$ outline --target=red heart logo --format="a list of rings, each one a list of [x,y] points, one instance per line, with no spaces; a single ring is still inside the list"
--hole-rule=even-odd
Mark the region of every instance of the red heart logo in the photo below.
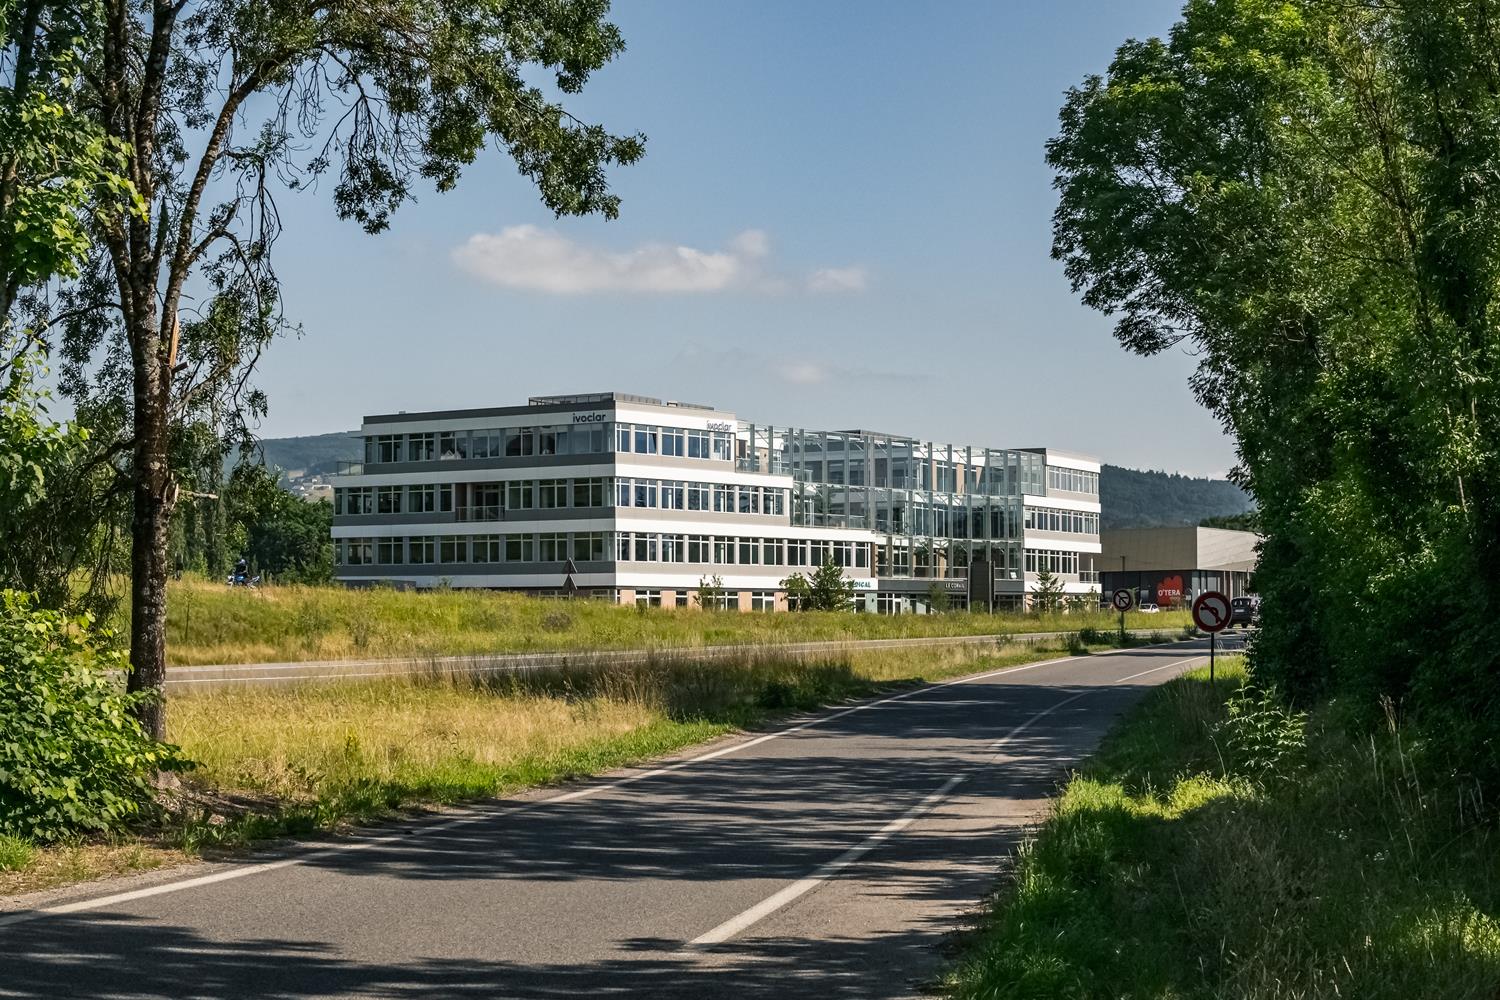
[[[1169,605],[1181,603],[1183,596],[1183,584],[1181,575],[1175,575],[1158,581],[1157,588],[1157,603]]]

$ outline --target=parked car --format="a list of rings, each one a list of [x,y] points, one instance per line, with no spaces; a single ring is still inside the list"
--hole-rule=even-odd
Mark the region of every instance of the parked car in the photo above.
[[[1242,596],[1231,599],[1231,615],[1230,626],[1248,627],[1258,623],[1260,602],[1259,598],[1250,596]]]
[[[1155,603],[1143,603],[1138,606],[1137,610],[1143,613],[1154,614],[1159,612],[1159,606]]]

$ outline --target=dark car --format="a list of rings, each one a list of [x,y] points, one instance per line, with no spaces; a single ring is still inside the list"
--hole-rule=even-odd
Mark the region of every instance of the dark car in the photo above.
[[[1231,614],[1230,625],[1247,627],[1258,623],[1260,600],[1255,597],[1244,596],[1233,598],[1231,602]]]

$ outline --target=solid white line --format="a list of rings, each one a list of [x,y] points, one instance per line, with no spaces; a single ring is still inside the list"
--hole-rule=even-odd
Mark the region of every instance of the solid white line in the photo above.
[[[1112,682],[1117,685],[1151,674],[1205,658],[1204,656],[1195,656],[1159,667],[1153,668]]]
[[[962,775],[955,775],[900,817],[890,822],[861,843],[849,849],[808,876],[785,887],[756,905],[689,942],[689,948],[720,943],[732,937],[826,881],[908,826],[940,801],[966,778]]]
[[[527,812],[546,806],[588,798],[633,783],[679,771],[690,766],[741,751],[778,738],[817,727],[845,716],[950,686],[980,681],[1004,674],[1017,673],[1084,658],[1066,657],[1009,667],[935,683],[810,719],[806,722],[712,751],[674,764],[642,772],[583,789],[518,804],[501,800],[500,807],[469,811],[437,824],[426,824],[411,833],[430,834],[505,815]],[[320,860],[341,853],[365,850],[394,842],[410,835],[404,831],[335,844],[290,858],[239,867],[179,881],[52,906],[0,915],[0,928],[46,916],[91,911],[139,899],[181,891]],[[1156,648],[1176,644],[1168,642],[1140,648]]]

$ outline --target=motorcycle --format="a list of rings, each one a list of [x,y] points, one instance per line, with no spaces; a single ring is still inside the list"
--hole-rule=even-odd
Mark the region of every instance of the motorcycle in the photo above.
[[[261,581],[261,575],[248,576],[242,573],[233,573],[228,576],[225,583],[230,587],[245,587],[253,589],[258,587]]]

